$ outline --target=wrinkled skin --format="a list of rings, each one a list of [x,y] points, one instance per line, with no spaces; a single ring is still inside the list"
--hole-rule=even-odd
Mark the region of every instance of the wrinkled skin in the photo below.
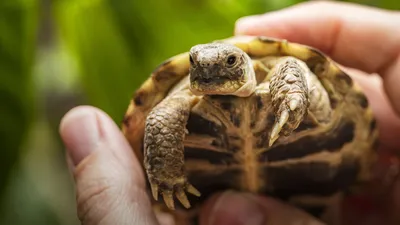
[[[400,89],[396,87],[400,82],[400,32],[398,28],[399,12],[391,12],[342,3],[324,2],[308,2],[280,11],[242,19],[236,24],[236,34],[263,35],[287,39],[291,41],[313,46],[320,49],[345,66],[358,69],[368,73],[378,73],[383,81],[379,77],[368,75],[362,72],[350,70],[350,74],[360,83],[366,94],[377,117],[381,136],[381,163],[377,171],[384,178],[391,173],[396,174],[397,158],[390,157],[389,151],[400,151]],[[155,216],[151,210],[150,200],[145,193],[145,184],[144,175],[139,163],[120,130],[105,113],[92,107],[82,106],[69,111],[60,124],[60,132],[66,146],[70,168],[73,173],[76,187],[78,217],[85,224],[136,224],[145,225],[172,224],[171,219],[162,215]],[[249,224],[278,225],[303,224],[307,225],[323,224],[303,212],[270,198],[230,192],[213,196],[205,205],[200,216],[200,224]],[[371,187],[376,193],[360,198],[347,199],[343,207],[345,220],[341,225],[359,224],[378,225],[400,224],[400,180],[394,181],[388,187],[382,180],[378,180]]]
[[[190,88],[193,93],[204,94],[229,94],[238,95],[238,90],[244,88],[245,96],[247,96],[251,94],[256,85],[253,69],[251,65],[251,59],[240,49],[234,46],[218,43],[211,43],[209,44],[202,44],[195,46],[190,49]]]

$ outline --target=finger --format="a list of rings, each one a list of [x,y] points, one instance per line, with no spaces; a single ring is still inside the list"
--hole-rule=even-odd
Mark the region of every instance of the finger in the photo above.
[[[176,225],[174,216],[171,214],[166,212],[162,212],[156,211],[155,214],[159,223],[161,224],[159,225]]]
[[[72,163],[72,170],[75,180],[78,211],[78,215],[83,224],[140,224],[153,225],[157,224],[155,216],[152,212],[150,202],[146,194],[144,177],[140,166],[127,142],[118,128],[108,116],[103,112],[95,108],[87,106],[83,106],[73,109],[64,116],[60,125],[60,133],[67,149]]]
[[[228,191],[209,200],[205,205],[200,215],[200,225],[232,225],[230,224],[240,225],[250,224],[255,225],[282,225],[280,224],[291,225],[301,224],[304,225],[322,225],[322,222],[307,214],[302,211],[271,198],[264,197]]]
[[[366,74],[356,70],[346,68],[345,69],[352,78],[355,79],[362,89],[365,94],[377,120],[377,125],[379,130],[380,140],[380,145],[388,150],[395,150],[399,151],[400,141],[399,137],[400,131],[400,117],[397,117],[395,112],[391,106],[389,101],[386,95],[384,94],[382,86],[382,80],[379,76],[375,75],[371,75],[367,76]]]
[[[400,32],[398,28],[400,19],[400,13],[366,7],[348,3],[338,3],[331,1],[328,2],[316,1],[304,3],[282,10],[257,16],[246,17],[237,21],[235,33],[239,34],[272,36],[316,47],[329,55],[335,60],[343,65],[363,70],[369,73],[379,73],[384,79],[384,87],[391,102],[394,106],[396,111],[400,114],[400,102],[398,99],[400,95],[400,89],[396,87],[400,80]]]

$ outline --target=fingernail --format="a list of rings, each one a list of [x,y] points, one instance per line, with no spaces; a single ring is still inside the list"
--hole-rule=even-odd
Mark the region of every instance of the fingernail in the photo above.
[[[263,211],[260,205],[255,198],[251,198],[241,193],[237,193],[232,191],[228,191],[221,195],[219,199],[216,202],[210,214],[209,221],[209,225],[243,225],[248,224],[257,225],[261,225],[265,224],[266,219],[264,215]]]
[[[93,151],[95,150],[100,141],[99,128],[100,121],[94,110],[92,110],[88,107],[80,107],[73,109],[67,113],[61,122],[60,127],[60,133],[68,152],[74,166],[78,164],[87,156]]]
[[[259,16],[257,15],[253,15],[255,16],[251,16],[243,17],[237,20],[235,26],[235,33],[239,35],[241,34],[245,34],[248,29],[256,24]]]

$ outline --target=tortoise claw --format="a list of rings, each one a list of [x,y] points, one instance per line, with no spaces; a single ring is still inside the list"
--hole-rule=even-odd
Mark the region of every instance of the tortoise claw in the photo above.
[[[290,110],[293,111],[298,107],[300,102],[296,99],[294,99],[290,101],[289,106]]]
[[[150,180],[151,191],[154,198],[157,202],[159,193],[161,193],[164,201],[167,207],[172,210],[175,210],[174,195],[185,208],[190,208],[191,206],[186,194],[185,191],[192,194],[196,196],[201,196],[200,192],[192,185],[186,181],[186,179],[179,178],[173,181],[168,181],[159,182],[153,179]]]
[[[191,207],[190,202],[189,202],[185,193],[183,190],[180,190],[175,193],[175,194],[177,198],[182,204],[185,208],[189,208]]]
[[[172,191],[165,191],[162,193],[163,197],[165,203],[169,209],[173,210],[175,209],[174,202],[173,198]]]
[[[287,111],[283,111],[278,120],[274,125],[271,133],[269,142],[269,146],[272,146],[275,141],[279,138],[279,134],[286,122],[287,122],[289,118],[289,114]]]
[[[198,197],[202,196],[201,195],[201,194],[193,185],[189,184],[187,184],[187,189],[186,187],[187,192],[188,192]]]
[[[154,183],[151,182],[150,185],[151,185],[151,189],[153,197],[157,202],[158,199],[158,193],[159,195],[158,190],[158,185]]]

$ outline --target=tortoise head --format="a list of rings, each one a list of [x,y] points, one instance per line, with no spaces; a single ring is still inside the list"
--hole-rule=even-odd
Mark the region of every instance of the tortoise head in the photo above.
[[[194,46],[190,49],[190,88],[193,93],[197,95],[234,95],[244,97],[252,94],[256,86],[256,80],[251,58],[241,49],[233,45],[225,43],[211,43],[207,44],[202,44]]]

